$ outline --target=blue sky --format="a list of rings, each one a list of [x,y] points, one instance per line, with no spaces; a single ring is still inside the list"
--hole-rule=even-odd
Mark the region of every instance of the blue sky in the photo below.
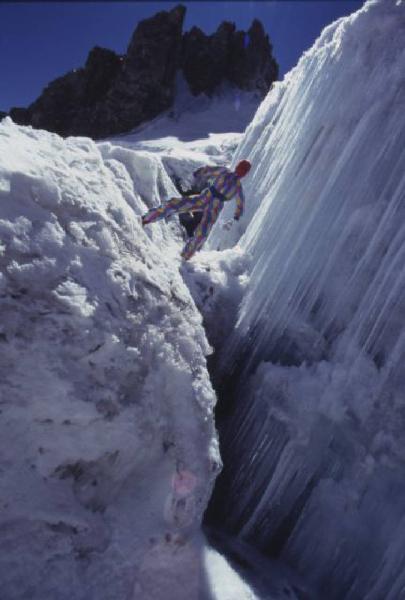
[[[8,111],[11,106],[26,106],[36,99],[48,82],[72,69],[84,65],[89,50],[96,45],[124,53],[138,21],[150,16],[161,10],[169,10],[180,2],[111,2],[0,3],[0,110]],[[223,20],[234,21],[239,29],[247,29],[255,17],[261,20],[273,44],[274,54],[280,65],[282,75],[295,65],[304,50],[310,47],[324,26],[341,16],[356,11],[364,2],[355,0],[279,1],[260,1],[246,0],[241,2],[199,1],[182,3],[187,9],[184,31],[196,25],[208,33],[212,33]]]

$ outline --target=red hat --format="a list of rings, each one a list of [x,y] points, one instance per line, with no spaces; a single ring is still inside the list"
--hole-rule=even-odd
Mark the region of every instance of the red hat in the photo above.
[[[239,176],[237,177],[243,177],[250,171],[251,167],[251,163],[247,160],[241,160],[237,165],[235,169],[235,173]]]

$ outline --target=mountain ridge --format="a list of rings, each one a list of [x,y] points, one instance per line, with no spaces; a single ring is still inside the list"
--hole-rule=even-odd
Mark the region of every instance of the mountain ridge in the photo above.
[[[278,66],[272,54],[272,48],[269,38],[260,22],[254,19],[248,32],[238,31],[233,23],[224,21],[212,35],[207,35],[196,26],[183,34],[183,25],[186,9],[180,4],[170,11],[162,11],[149,18],[139,22],[129,43],[126,54],[120,56],[111,50],[96,46],[89,53],[85,66],[71,71],[49,83],[40,96],[27,108],[14,107],[10,111],[11,118],[18,124],[27,125],[57,133],[63,136],[84,135],[96,139],[127,132],[156,117],[172,107],[175,99],[176,78],[181,72],[193,95],[205,94],[211,97],[225,82],[239,90],[256,92],[261,100],[278,76]]]

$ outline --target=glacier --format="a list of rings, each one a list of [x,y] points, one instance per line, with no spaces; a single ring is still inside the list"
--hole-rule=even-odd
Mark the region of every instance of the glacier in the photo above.
[[[250,257],[251,265],[233,327],[216,351],[215,376],[223,408],[219,422],[224,470],[219,478],[206,520],[296,568],[323,597],[339,600],[395,600],[405,597],[405,394],[405,120],[405,2],[371,0],[355,13],[328,26],[282,82],[276,83],[260,106],[234,156],[234,162],[247,157],[254,165],[246,181],[246,219],[226,233],[218,222],[209,239],[210,250],[238,249]],[[225,207],[223,221],[231,216],[232,207]]]

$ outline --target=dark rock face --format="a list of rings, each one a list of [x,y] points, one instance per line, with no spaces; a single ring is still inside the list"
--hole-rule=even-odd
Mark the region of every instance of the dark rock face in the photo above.
[[[122,58],[118,56],[112,51],[96,47],[90,53],[84,68],[75,70],[62,77],[55,80],[48,85],[41,96],[27,109],[12,109],[9,115],[19,124],[31,124],[35,127],[44,129],[64,135],[91,135],[98,132],[93,126],[95,107],[106,94],[113,84],[122,66]]]
[[[258,20],[254,20],[247,34],[243,32],[236,32],[231,43],[231,58],[229,62],[229,67],[228,76],[229,80],[242,89],[247,90],[258,90],[264,96],[278,76],[278,66],[272,55],[272,46],[264,30],[262,25]]]
[[[189,32],[185,34],[183,39],[182,60],[182,68],[184,76],[193,94],[199,94],[203,92],[212,94],[217,86],[227,78],[231,57],[232,40],[234,35],[235,27],[232,23],[225,22],[221,24],[216,33],[211,36],[206,36],[198,27],[193,27]]]
[[[56,132],[63,136],[74,135],[86,135],[96,139],[119,133],[127,132],[140,124],[155,117],[172,106],[174,101],[176,74],[181,70],[193,94],[205,93],[211,95],[220,84],[227,81],[243,90],[254,90],[264,95],[278,75],[278,67],[272,55],[272,48],[260,22],[254,21],[248,32],[236,31],[234,23],[224,22],[213,35],[207,36],[196,26],[183,36],[182,29],[186,9],[182,6],[178,6],[169,12],[163,11],[150,18],[139,23],[129,44],[126,55],[120,56],[110,50],[97,47],[90,51],[85,67],[74,70],[50,83],[39,98],[27,108],[12,108],[9,114],[17,123]]]
[[[192,28],[190,32],[186,33],[183,40],[182,63],[183,72],[192,92],[196,94],[203,92],[211,94],[222,81],[229,81],[242,90],[258,91],[264,96],[278,76],[278,66],[272,55],[272,46],[260,22],[255,20],[248,32],[236,31],[234,23],[224,22],[213,35],[207,36],[197,27]]]
[[[134,33],[123,62],[122,69],[104,101],[98,108],[97,115],[97,125],[98,129],[96,137],[106,135],[128,131],[144,121],[151,119],[170,107],[173,103],[175,90],[175,78],[181,48],[182,32],[182,26],[185,14],[185,7],[179,6],[169,12],[162,12],[147,20],[140,23]]]
[[[122,67],[123,57],[116,55],[113,51],[97,47],[91,50],[88,56],[84,70],[85,76],[82,86],[82,101],[84,105],[91,106],[97,103],[100,98],[104,97],[116,79]]]
[[[27,109],[12,109],[9,114],[16,122],[56,132],[63,136],[72,135],[86,135],[97,138],[128,131],[144,121],[152,118],[171,106],[174,96],[175,75],[182,38],[182,25],[186,9],[180,6],[169,12],[162,12],[139,24],[134,33],[125,56],[121,57],[109,50],[94,48],[90,53],[84,68],[73,71],[49,84],[40,97]]]
[[[2,111],[0,111],[0,121],[6,117],[7,115],[7,113]]]

